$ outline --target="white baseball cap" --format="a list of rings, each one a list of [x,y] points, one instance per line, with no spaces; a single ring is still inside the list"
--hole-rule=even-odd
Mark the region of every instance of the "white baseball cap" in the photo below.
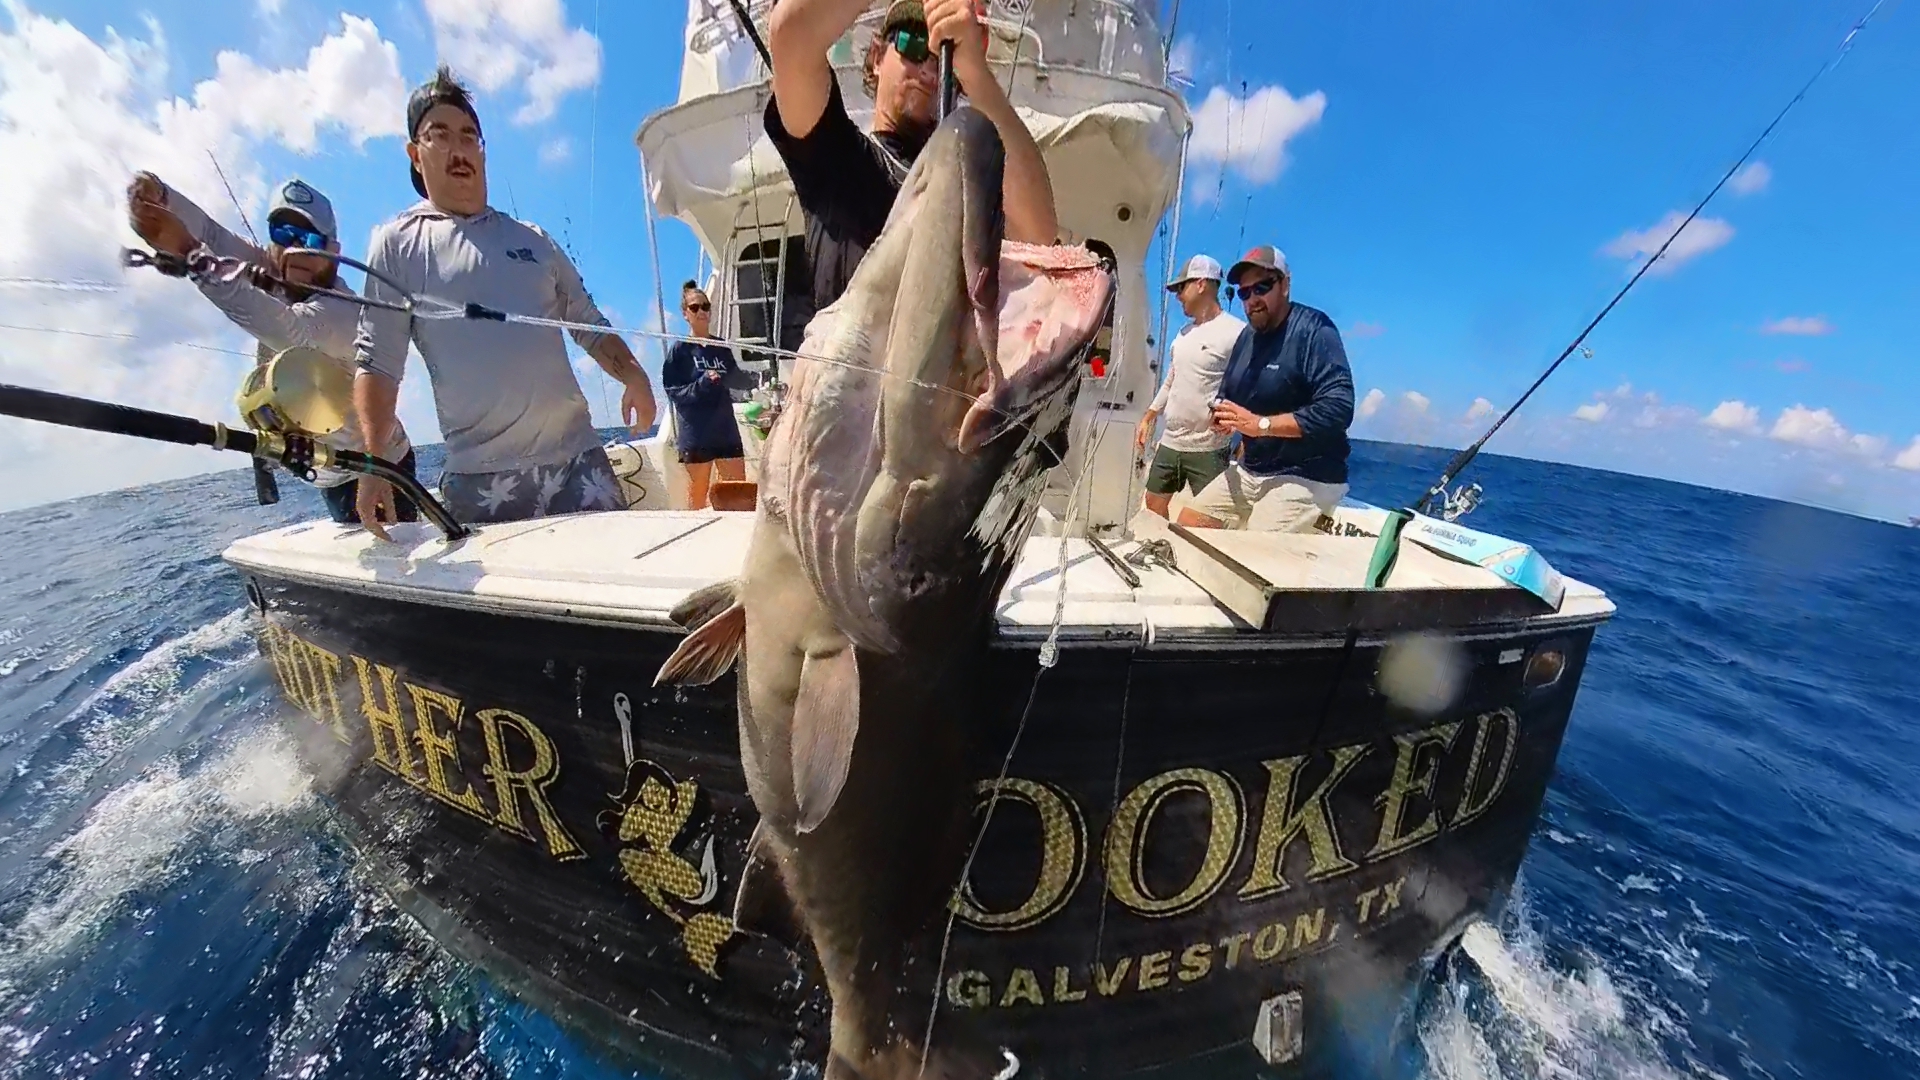
[[[1189,281],[1198,279],[1218,282],[1222,281],[1222,269],[1218,261],[1202,253],[1191,257],[1181,274],[1167,283],[1166,288],[1170,291],[1174,291]]]
[[[268,211],[269,219],[280,212],[291,212],[305,219],[313,229],[332,239],[338,239],[336,220],[330,201],[318,191],[300,179],[294,178],[286,181],[276,189]]]

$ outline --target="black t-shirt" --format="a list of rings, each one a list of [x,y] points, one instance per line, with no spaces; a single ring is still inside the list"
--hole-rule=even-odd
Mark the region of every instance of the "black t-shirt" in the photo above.
[[[847,113],[837,78],[830,78],[829,100],[815,127],[803,138],[795,138],[784,129],[775,101],[770,100],[763,121],[770,140],[784,161],[806,220],[806,251],[810,265],[814,313],[826,307],[842,295],[861,259],[882,230],[903,180],[931,132],[912,135],[862,132]]]

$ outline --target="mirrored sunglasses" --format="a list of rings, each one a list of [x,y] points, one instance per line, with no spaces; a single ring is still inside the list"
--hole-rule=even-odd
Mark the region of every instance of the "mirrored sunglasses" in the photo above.
[[[323,234],[306,227],[289,222],[282,221],[269,224],[269,235],[271,242],[283,248],[300,248],[323,250],[326,246],[328,238]]]

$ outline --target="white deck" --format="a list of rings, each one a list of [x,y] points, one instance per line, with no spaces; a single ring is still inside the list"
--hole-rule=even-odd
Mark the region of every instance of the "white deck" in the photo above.
[[[694,590],[739,573],[755,516],[748,512],[659,510],[588,514],[478,527],[468,539],[450,545],[427,523],[393,527],[391,545],[355,528],[318,520],[237,540],[223,555],[232,565],[276,578],[427,604],[588,622],[671,627],[667,611]],[[1133,588],[1085,539],[1067,538],[1065,575],[1060,574],[1062,540],[1051,535],[1031,538],[1002,596],[997,615],[1001,634],[1014,638],[1045,635],[1059,613],[1063,639],[1169,642],[1192,637],[1259,639],[1210,593],[1180,572],[1160,565],[1133,568],[1140,585]],[[1282,590],[1359,590],[1373,542],[1370,537],[1221,533],[1222,547]],[[1490,572],[1404,542],[1388,590],[1511,588]],[[1598,589],[1570,580],[1558,611],[1534,621],[1593,622],[1609,616],[1614,607]],[[1108,547],[1123,557],[1139,545],[1135,540],[1112,540]]]

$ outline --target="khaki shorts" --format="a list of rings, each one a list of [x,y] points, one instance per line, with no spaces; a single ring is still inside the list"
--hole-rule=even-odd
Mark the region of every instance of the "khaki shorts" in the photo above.
[[[1187,504],[1189,509],[1222,522],[1226,528],[1256,531],[1311,532],[1322,515],[1331,515],[1348,490],[1347,484],[1325,484],[1290,475],[1259,476],[1248,472],[1238,463],[1232,463]]]

